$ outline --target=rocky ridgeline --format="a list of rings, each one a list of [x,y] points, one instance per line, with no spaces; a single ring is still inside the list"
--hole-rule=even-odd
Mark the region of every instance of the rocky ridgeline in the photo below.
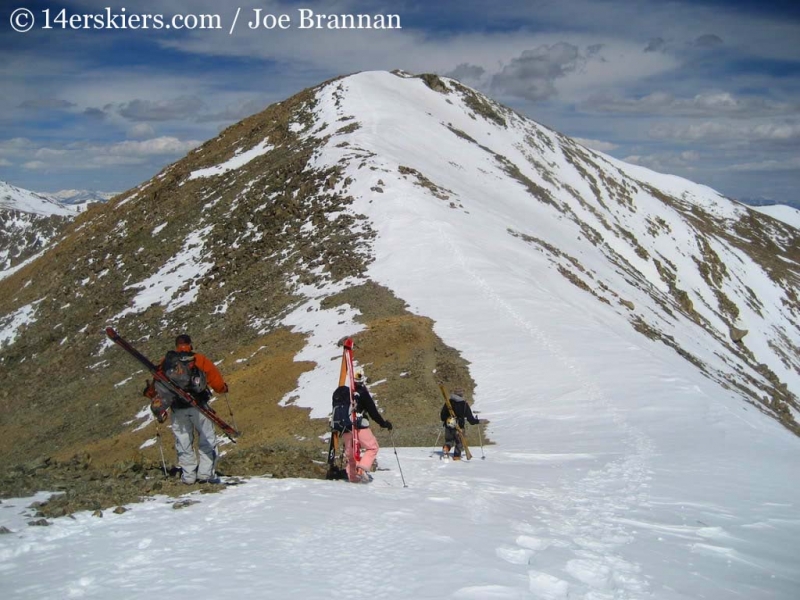
[[[48,500],[36,502],[31,506],[34,520],[62,517],[83,510],[93,511],[96,516],[102,516],[102,511],[121,507],[149,496],[166,496],[175,498],[190,491],[215,492],[224,489],[224,485],[195,484],[190,486],[181,482],[178,468],[167,463],[166,470],[160,463],[148,460],[122,461],[110,466],[95,466],[90,455],[83,452],[66,461],[41,458],[26,464],[15,466],[0,474],[0,487],[5,497],[26,497],[40,490],[54,492]],[[314,463],[309,453],[295,448],[253,448],[230,459],[222,458],[218,466],[221,473],[235,472],[239,476],[303,477],[318,478],[324,475],[324,469]],[[243,480],[226,478],[229,483],[243,483]]]

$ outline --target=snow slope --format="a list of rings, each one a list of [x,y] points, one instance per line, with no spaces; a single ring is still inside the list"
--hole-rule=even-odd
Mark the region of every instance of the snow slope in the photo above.
[[[609,236],[605,247],[589,244],[584,230],[547,202],[533,201],[519,179],[510,178],[486,148],[530,166],[524,176],[555,194],[588,187],[574,163],[565,162],[564,141],[548,130],[521,123],[505,137],[485,119],[471,117],[457,97],[431,93],[422,81],[366,72],[327,86],[318,93],[318,124],[333,135],[314,159],[317,169],[344,160],[354,212],[366,214],[377,231],[368,277],[390,288],[417,313],[434,319],[436,334],[466,357],[476,383],[475,404],[495,445],[475,449],[472,462],[448,463],[438,459],[437,415],[431,415],[430,449],[383,447],[374,481],[368,486],[336,482],[256,478],[216,495],[191,495],[198,503],[176,511],[166,497],[130,506],[129,513],[56,519],[50,527],[26,527],[22,501],[0,504],[0,522],[15,533],[0,536],[0,590],[5,598],[150,598],[288,597],[538,599],[796,599],[800,590],[800,486],[796,485],[799,438],[659,341],[648,339],[629,325],[627,308],[599,301],[558,273],[553,257],[523,237],[544,239],[632,301],[642,318],[661,325],[713,371],[749,368],[728,360],[724,343],[676,311],[671,317],[658,310],[642,282],[630,283],[631,271],[609,268],[609,246],[657,286],[659,274],[629,245]],[[604,175],[626,184],[641,209],[635,212],[604,198],[615,217],[643,230],[645,216],[655,214],[671,225],[672,236],[640,238],[652,255],[671,246],[677,272],[715,328],[723,325],[698,278],[691,237],[683,237],[678,216],[644,191],[647,183],[728,219],[743,210],[707,188],[593,155],[606,165]],[[297,330],[314,333],[303,356],[330,356],[353,314],[321,310],[318,289],[284,321]],[[750,261],[720,243],[718,250],[763,301],[766,322],[789,322],[774,285]],[[301,380],[295,403],[325,415],[337,363],[324,360]],[[769,352],[769,334],[753,332],[750,344],[799,392],[798,375]],[[360,128],[345,135],[336,133],[347,115],[356,115]],[[531,158],[553,169],[561,186],[548,182]],[[540,157],[526,157],[525,136],[541,145]],[[600,220],[590,208],[575,201],[575,210],[586,220]],[[381,384],[372,385],[380,405]]]
[[[56,215],[61,216],[75,216],[77,211],[73,208],[61,204],[57,199],[17,187],[0,180],[0,209],[12,210],[44,216]]]
[[[800,230],[800,210],[788,205],[770,205],[772,206],[752,207],[752,209],[770,216]]]
[[[0,522],[15,533],[0,536],[3,598],[162,598],[180,599],[244,597],[328,599],[332,592],[354,598],[664,598],[795,598],[800,580],[796,559],[798,547],[797,488],[785,479],[792,456],[784,443],[765,443],[766,434],[782,435],[780,427],[751,412],[735,418],[680,374],[677,382],[651,382],[646,372],[640,379],[650,392],[640,410],[659,413],[664,423],[687,425],[687,409],[708,411],[701,424],[672,434],[668,445],[621,412],[619,404],[599,407],[575,392],[520,412],[519,421],[532,423],[521,445],[504,441],[476,452],[472,462],[445,463],[430,449],[383,448],[374,482],[367,486],[325,481],[255,479],[217,495],[193,494],[179,500],[199,502],[178,511],[172,507],[176,499],[158,498],[128,507],[130,512],[93,517],[86,513],[54,520],[50,527],[29,527],[25,501],[0,504]],[[649,357],[631,366],[658,368],[658,362]],[[508,427],[498,425],[489,432],[495,437]],[[598,385],[614,385],[611,379],[599,378]]]
[[[75,217],[80,212],[80,208],[65,206],[55,198],[26,190],[0,181],[0,279],[6,278],[39,256],[55,236],[66,221]]]

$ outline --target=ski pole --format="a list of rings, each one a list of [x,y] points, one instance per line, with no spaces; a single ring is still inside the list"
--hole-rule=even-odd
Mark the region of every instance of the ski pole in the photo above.
[[[163,471],[166,478],[169,478],[165,462],[162,440],[161,437],[160,429],[157,419],[156,422],[156,434],[160,453]]]
[[[393,436],[393,430],[390,430],[390,437],[396,458],[403,483],[403,487],[405,488],[409,487],[406,484],[403,474],[395,444]]]
[[[432,453],[432,454],[436,454],[435,453],[439,447],[438,444],[438,442],[441,436],[442,431],[439,429]]]
[[[238,430],[239,432],[239,429],[236,423],[235,418],[232,411],[231,406],[228,399],[228,394],[226,391],[224,395],[225,398],[234,429]]]
[[[483,447],[481,431],[481,426],[480,421],[477,426],[478,430],[479,439],[481,450],[482,455],[481,459],[485,461],[485,456]],[[473,413],[476,417],[478,416],[478,412],[477,411]]]

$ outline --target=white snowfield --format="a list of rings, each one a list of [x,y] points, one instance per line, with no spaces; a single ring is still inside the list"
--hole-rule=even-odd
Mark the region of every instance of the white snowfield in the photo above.
[[[481,118],[471,118],[458,96],[433,93],[420,80],[366,72],[334,83],[319,91],[318,118],[336,132],[342,116],[355,115],[361,127],[347,136],[350,147],[337,147],[345,136],[334,136],[315,159],[318,167],[361,153],[369,168],[348,165],[355,212],[367,215],[378,234],[368,276],[393,290],[414,312],[434,319],[436,334],[466,357],[476,383],[474,408],[491,421],[486,433],[495,444],[473,447],[473,461],[442,462],[436,446],[439,416],[432,413],[430,448],[382,448],[373,482],[367,486],[317,480],[255,478],[215,495],[191,494],[198,503],[176,511],[167,497],[129,505],[127,513],[54,519],[49,527],[26,526],[25,501],[2,501],[0,522],[14,533],[0,535],[0,595],[5,599],[58,598],[170,599],[275,598],[686,600],[795,600],[800,597],[800,486],[797,481],[800,440],[730,390],[713,381],[670,348],[633,330],[625,308],[600,302],[559,275],[546,255],[508,230],[547,240],[632,301],[642,316],[659,323],[686,348],[715,369],[734,369],[720,357],[722,344],[677,314],[670,320],[593,246],[582,239],[577,226],[531,196],[478,146],[441,127],[446,122],[483,145],[524,164],[521,121],[508,134]],[[690,239],[681,239],[680,219],[642,191],[635,197],[641,212],[618,211],[618,218],[644,223],[644,213],[662,216],[677,237],[645,242],[671,248],[684,284],[713,322],[720,320],[703,306]],[[323,311],[312,297],[285,322],[300,331],[314,332],[305,356],[336,356],[342,321],[354,318],[351,310]],[[742,210],[707,188],[602,158],[614,177],[633,176],[725,215]],[[790,323],[775,288],[738,254],[728,264],[764,301],[764,321]],[[337,364],[327,360],[300,383],[294,402],[327,413]],[[548,163],[578,192],[587,184],[578,176],[569,179],[554,133],[539,127],[543,163]],[[768,349],[769,332],[753,332],[746,342],[799,393],[798,379]],[[415,169],[450,195],[443,201],[398,172],[398,165]],[[646,276],[653,269],[624,244],[610,238],[606,241]],[[549,185],[531,164],[524,175],[543,186]],[[369,357],[356,355],[369,374]],[[785,331],[798,346],[796,329]],[[575,208],[588,220],[592,211]],[[380,405],[381,385],[373,388]]]
[[[76,216],[78,209],[60,203],[57,198],[47,196],[14,186],[0,180],[0,209],[16,210],[27,213],[46,216],[54,215],[63,216]]]
[[[792,226],[797,229],[800,229],[800,210],[788,205],[771,205],[773,206],[752,207],[752,209],[772,217]]]

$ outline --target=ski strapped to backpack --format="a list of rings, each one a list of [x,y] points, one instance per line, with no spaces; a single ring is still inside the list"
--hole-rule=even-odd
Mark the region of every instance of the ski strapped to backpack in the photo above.
[[[357,404],[355,394],[355,380],[352,351],[353,347],[353,342],[350,337],[345,341],[344,348],[344,357],[346,361],[348,383],[350,391],[350,410],[352,438],[352,457],[356,462],[360,460],[361,456],[361,450],[358,435],[358,429],[356,425],[358,421]]]
[[[466,436],[462,428],[458,424],[458,420],[450,400],[450,397],[443,384],[440,384],[439,386],[451,419],[453,419],[455,427],[454,427],[456,435],[462,446],[467,460],[471,460],[472,456],[466,441]]]
[[[360,448],[357,437],[357,429],[353,426],[356,420],[354,391],[355,385],[352,364],[353,339],[347,337],[343,342],[343,351],[338,386],[333,395],[333,407],[331,419],[331,434],[329,446],[327,479],[335,479],[342,478],[344,469],[336,464],[340,452],[339,443],[341,435],[347,431],[353,431],[353,455],[357,460],[360,455]]]
[[[203,394],[207,389],[207,381],[205,373],[196,366],[195,354],[192,352],[180,352],[172,350],[166,353],[164,360],[161,366],[164,373],[175,385],[191,394]]]
[[[171,392],[189,405],[196,408],[218,426],[230,441],[236,443],[235,437],[239,435],[238,431],[229,425],[217,415],[215,411],[206,405],[199,404],[191,394],[180,387],[168,377],[153,363],[123,338],[111,327],[105,329],[107,337],[126,351],[145,367],[152,374],[154,381],[161,384]]]

